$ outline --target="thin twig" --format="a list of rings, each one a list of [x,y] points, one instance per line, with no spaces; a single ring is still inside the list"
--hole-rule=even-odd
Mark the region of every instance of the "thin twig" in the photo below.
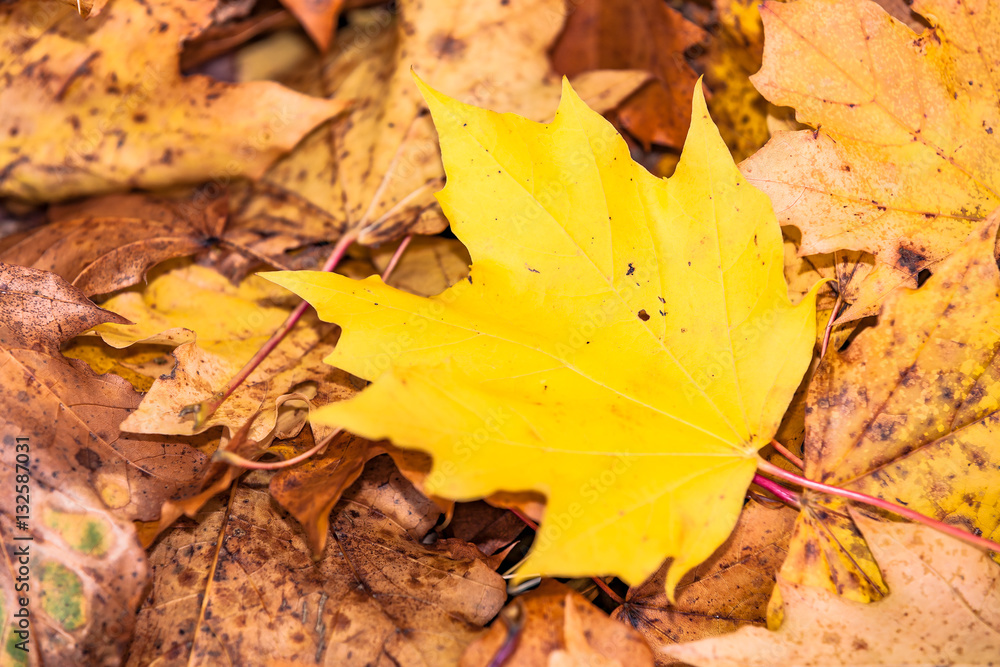
[[[928,526],[971,545],[1000,553],[1000,544],[979,536],[974,535],[957,527],[931,518],[915,511],[873,496],[828,485],[813,481],[785,470],[763,459],[758,458],[758,469],[762,472],[800,486],[876,507]]]
[[[774,439],[771,440],[771,446],[783,457],[801,470],[804,470],[804,461],[782,445],[781,443]]]

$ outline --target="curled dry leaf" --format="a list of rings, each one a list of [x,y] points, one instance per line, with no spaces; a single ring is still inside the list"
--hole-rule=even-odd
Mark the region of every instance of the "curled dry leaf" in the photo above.
[[[337,114],[345,106],[344,102],[310,98],[271,82],[227,84],[199,75],[182,77],[177,67],[181,42],[211,24],[217,0],[118,0],[103,11],[100,21],[82,21],[74,8],[42,0],[27,0],[0,5],[0,49],[13,55],[0,63],[0,108],[4,109],[0,130],[0,195],[38,202],[143,187],[169,186],[182,182],[261,175],[271,163],[320,122]]]
[[[996,540],[1000,535],[1000,510],[995,489],[1000,488],[1000,449],[997,445],[1000,414],[1000,360],[1000,273],[992,256],[1000,215],[998,211],[916,291],[902,290],[887,298],[878,326],[861,332],[844,353],[829,350],[810,386],[806,411],[805,474],[809,479],[873,495]],[[802,496],[803,506],[782,574],[787,581],[824,588],[861,601],[879,598],[886,591],[874,562],[841,502],[807,491]]]
[[[684,58],[685,50],[703,41],[707,34],[661,0],[574,0],[569,6],[565,27],[552,50],[553,65],[558,72],[572,76],[594,69],[630,69],[650,71],[655,78],[630,96],[618,107],[616,114],[623,128],[642,142],[647,149],[653,143],[681,149],[690,121],[691,101],[697,75]]]
[[[675,557],[665,582],[669,593],[685,573],[713,553],[734,527],[756,465],[756,452],[769,442],[811,358],[814,341],[815,292],[792,307],[784,280],[781,234],[766,197],[743,181],[708,114],[701,93],[696,93],[691,132],[675,176],[664,182],[631,160],[625,143],[609,123],[588,108],[567,83],[556,119],[550,126],[469,106],[422,87],[438,126],[449,180],[439,198],[456,234],[467,246],[474,261],[469,278],[428,300],[386,286],[376,277],[361,281],[319,272],[264,274],[315,304],[321,317],[341,324],[345,332],[328,361],[374,383],[354,399],[325,406],[313,418],[367,437],[431,453],[435,467],[423,486],[428,492],[458,500],[489,496],[500,489],[546,494],[545,519],[521,574],[591,575],[613,573],[634,584],[647,579],[668,555]]]
[[[982,551],[921,525],[881,523],[854,515],[886,578],[890,593],[884,600],[867,604],[846,600],[828,591],[788,581],[779,575],[778,584],[785,604],[784,623],[776,633],[759,628],[744,628],[733,634],[680,645],[662,646],[662,654],[700,667],[771,667],[781,665],[837,667],[849,665],[994,665],[1000,650],[1000,567]]]
[[[83,331],[103,323],[130,324],[126,318],[98,307],[81,292],[54,273],[0,262],[0,348],[35,350],[57,358],[60,345]]]
[[[803,253],[812,254],[845,248],[872,252],[878,261],[847,294],[856,300],[841,319],[854,319],[877,311],[885,296],[900,285],[915,286],[917,274],[955,251],[973,228],[1000,204],[1000,115],[995,74],[1000,52],[988,36],[1000,31],[1000,15],[988,1],[919,0],[911,6],[935,26],[918,35],[869,0],[802,0],[792,3],[767,2],[762,10],[767,36],[763,67],[752,81],[770,102],[795,107],[798,120],[817,129],[777,134],[765,147],[741,166],[749,180],[770,195],[780,220],[803,230]]]
[[[629,590],[624,604],[614,611],[613,617],[632,626],[643,635],[650,646],[655,647],[732,632],[744,625],[763,625],[776,574],[786,554],[789,537],[796,513],[788,507],[768,508],[756,502],[752,502],[745,507],[731,536],[709,559],[696,568],[678,585],[675,604],[671,604],[664,593],[663,581],[667,570],[666,564],[649,581]]]
[[[556,580],[546,579],[537,589],[517,598],[501,612],[501,618],[494,622],[488,633],[468,646],[459,663],[461,667],[485,667],[499,664],[559,667],[653,667],[653,655],[640,634],[626,625],[611,619],[582,596]],[[500,655],[506,656],[501,662]]]
[[[469,558],[468,550],[450,542],[436,547],[419,542],[437,516],[433,504],[418,495],[384,458],[369,465],[363,477],[348,491],[334,512],[331,537],[321,559],[315,562],[297,524],[275,506],[268,493],[267,474],[253,473],[232,489],[228,503],[206,507],[193,527],[176,527],[151,550],[154,586],[139,615],[139,624],[128,664],[209,665],[224,660],[247,666],[274,664],[275,659],[290,663],[341,666],[391,664],[436,666],[456,662],[463,648],[501,607],[506,595],[504,580],[479,558]]]
[[[284,291],[253,275],[235,287],[215,271],[193,264],[164,271],[141,290],[117,295],[104,303],[107,308],[129,317],[136,325],[102,325],[95,330],[110,345],[121,348],[138,342],[178,344],[172,354],[178,363],[170,374],[159,376],[139,407],[121,427],[131,432],[189,435],[224,424],[234,433],[253,418],[248,439],[263,443],[275,426],[278,408],[276,400],[304,383],[314,387],[314,402],[319,405],[354,394],[348,374],[325,365],[322,361],[336,342],[338,331],[307,316],[298,325],[200,429],[195,430],[193,416],[180,414],[183,408],[213,395],[251,358],[286,319],[294,305]],[[325,437],[332,429],[318,428],[316,438]]]
[[[288,232],[306,241],[332,241],[351,230],[360,233],[359,242],[372,245],[400,238],[409,232],[437,233],[447,225],[436,208],[434,194],[445,180],[433,125],[411,79],[411,67],[463,100],[515,112],[536,120],[549,120],[557,107],[560,79],[550,67],[546,51],[563,24],[563,0],[530,0],[514,3],[503,2],[403,0],[396,15],[383,10],[352,14],[352,24],[338,36],[335,51],[321,62],[298,66],[289,85],[314,95],[335,95],[336,100],[353,100],[349,113],[313,133],[244,194],[237,207],[236,226],[272,233]],[[592,72],[580,77],[581,93],[600,109],[610,109],[647,78],[645,72]]]
[[[89,296],[114,292],[140,282],[151,267],[167,259],[194,254],[205,249],[211,240],[221,236],[228,211],[226,198],[196,195],[175,199],[132,194],[106,196],[68,205],[52,207],[49,212],[50,224],[37,229],[0,253],[0,261],[23,265],[56,273]]]
[[[447,527],[447,534],[467,542],[473,543],[485,554],[492,555],[513,542],[525,529],[525,523],[518,517],[505,509],[493,506],[482,500],[469,503],[459,503],[455,505],[452,517]]]

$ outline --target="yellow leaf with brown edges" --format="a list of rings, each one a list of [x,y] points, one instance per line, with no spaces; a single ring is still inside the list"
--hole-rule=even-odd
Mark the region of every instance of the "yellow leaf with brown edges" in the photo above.
[[[1000,100],[996,75],[1000,46],[992,39],[1000,30],[1000,12],[990,0],[917,0],[911,7],[934,26],[918,35],[869,0],[801,0],[792,3],[766,2],[761,10],[766,36],[762,70],[751,79],[764,96],[774,104],[795,107],[797,120],[816,129],[777,133],[762,150],[740,165],[747,178],[770,196],[781,222],[802,229],[804,255],[843,249],[871,251],[877,259],[873,270],[860,277],[862,283],[843,288],[855,301],[841,319],[853,319],[877,312],[886,295],[900,286],[915,286],[918,274],[954,252],[973,228],[1000,204]]]
[[[165,266],[144,288],[121,293],[104,302],[104,307],[133,321],[132,325],[106,324],[94,329],[111,347],[124,348],[140,342],[175,345],[172,355],[178,363],[172,370],[157,377],[138,409],[129,415],[121,427],[129,432],[192,435],[223,424],[235,432],[253,419],[248,438],[261,443],[275,427],[278,411],[277,399],[303,383],[316,387],[315,400],[318,405],[355,393],[346,373],[325,366],[321,360],[330,352],[338,335],[334,328],[317,322],[313,316],[306,316],[246,380],[205,423],[196,429],[193,415],[181,414],[184,407],[209,398],[222,388],[262,346],[289,315],[294,306],[286,292],[253,275],[236,286],[211,269],[197,265]],[[322,438],[330,429],[321,429],[316,436]]]
[[[0,195],[39,203],[139,187],[151,188],[212,179],[227,182],[237,176],[256,177],[314,127],[344,109],[345,103],[307,97],[271,82],[227,84],[202,75],[182,76],[177,65],[182,42],[211,24],[217,0],[114,0],[97,20],[84,21],[72,7],[43,0],[25,0],[0,6],[0,49],[8,55],[0,64]]]
[[[917,291],[902,289],[887,298],[878,326],[862,331],[843,353],[829,349],[810,385],[806,409],[805,477],[878,497],[995,540],[1000,538],[1000,380],[1000,277],[993,253],[1000,212],[994,213]],[[823,588],[860,601],[880,598],[886,591],[877,566],[841,501],[808,491],[802,494],[803,506],[781,575],[790,581]]]

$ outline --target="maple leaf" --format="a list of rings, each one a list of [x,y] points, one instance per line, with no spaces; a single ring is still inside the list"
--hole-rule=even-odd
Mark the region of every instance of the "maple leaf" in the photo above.
[[[845,294],[855,300],[841,320],[873,314],[888,293],[900,285],[915,286],[918,273],[951,254],[986,215],[1000,204],[1000,172],[995,168],[1000,154],[1000,109],[994,78],[995,47],[983,38],[1000,30],[1000,16],[986,0],[957,3],[940,0],[920,0],[911,6],[934,26],[918,35],[868,0],[845,0],[836,4],[820,0],[802,0],[790,4],[766,3],[762,10],[767,36],[762,69],[752,80],[770,102],[796,108],[796,119],[817,129],[777,134],[762,150],[741,165],[746,178],[770,195],[780,220],[802,229],[804,255],[845,248],[870,251],[877,259],[874,269],[844,283]]]
[[[276,424],[278,407],[276,400],[302,383],[315,385],[317,404],[354,394],[346,373],[330,368],[321,362],[332,347],[338,334],[334,329],[307,318],[272,353],[205,423],[196,428],[194,420],[182,413],[184,407],[216,392],[244,365],[286,319],[292,309],[285,292],[254,276],[235,287],[213,270],[195,264],[173,268],[167,267],[142,290],[118,294],[102,304],[105,308],[128,317],[137,324],[129,325],[108,324],[94,328],[105,342],[119,349],[137,343],[157,343],[177,346],[171,353],[178,363],[172,371],[157,378],[137,410],[130,414],[121,427],[129,432],[192,435],[223,424],[235,432],[250,420],[254,421],[247,437],[257,442],[265,441]],[[317,438],[323,438],[331,430],[318,427]]]
[[[579,0],[574,3],[563,31],[552,50],[553,65],[558,72],[571,76],[595,69],[625,69],[648,70],[656,77],[626,99],[617,109],[616,114],[622,126],[648,149],[652,142],[680,149],[685,137],[690,120],[691,95],[698,76],[683,58],[685,50],[703,41],[707,34],[660,0]]]
[[[167,259],[194,254],[205,249],[210,239],[221,236],[227,214],[225,197],[173,199],[135,195],[111,195],[71,204],[52,207],[49,212],[51,223],[34,230],[0,252],[1,261],[54,272],[88,295],[108,294],[141,282],[151,267]]]
[[[177,65],[181,42],[211,23],[216,0],[119,0],[105,10],[99,21],[81,21],[74,8],[37,0],[4,4],[0,11],[0,49],[13,55],[0,63],[0,108],[5,109],[0,127],[0,195],[33,201],[54,201],[82,195],[219,178],[261,175],[272,161],[289,149],[314,126],[344,109],[344,102],[309,98],[269,81],[233,85],[197,75],[182,77]]]
[[[154,578],[152,593],[141,610],[129,665],[216,663],[225,656],[236,665],[296,664],[341,665],[391,664],[434,665],[454,663],[465,646],[501,607],[507,593],[502,579],[472,546],[449,539],[428,546],[420,542],[439,516],[432,503],[415,491],[385,457],[372,463],[334,511],[331,538],[321,559],[315,563],[299,530],[271,503],[265,474],[253,473],[233,487],[227,502],[207,506],[193,527],[176,527],[153,547],[149,556]]]
[[[663,582],[669,564],[665,564],[655,575],[640,586],[630,589],[624,602],[611,616],[635,627],[652,647],[732,632],[745,624],[764,625],[768,603],[774,584],[774,576],[787,552],[787,544],[796,513],[788,508],[768,508],[755,501],[745,507],[733,532],[723,546],[709,559],[690,572],[677,587],[676,604],[670,602],[664,592]]]
[[[901,290],[886,298],[879,326],[861,332],[843,354],[829,350],[810,385],[806,411],[805,476],[820,482],[873,495],[994,539],[1000,536],[1000,511],[994,490],[1000,486],[1000,453],[995,443],[1000,407],[1000,364],[995,355],[1000,346],[1000,277],[993,254],[1000,214],[996,212],[916,291]],[[861,601],[880,598],[885,591],[878,569],[841,502],[806,490],[783,574],[786,579],[824,588]]]
[[[675,176],[663,182],[630,160],[627,145],[608,122],[587,107],[566,82],[556,121],[547,125],[466,105],[423,87],[440,135],[449,181],[438,200],[474,260],[469,278],[430,300],[387,288],[376,276],[360,282],[315,271],[263,274],[313,303],[322,318],[340,323],[345,332],[328,362],[375,383],[354,399],[325,407],[314,419],[344,427],[360,435],[430,452],[436,466],[423,487],[430,493],[456,499],[483,497],[500,490],[541,492],[548,497],[545,519],[522,573],[568,574],[614,573],[633,583],[646,579],[667,555],[675,559],[666,581],[667,590],[722,543],[734,525],[755,467],[755,452],[769,441],[809,361],[813,342],[815,293],[793,308],[786,295],[780,231],[766,198],[743,181],[709,117],[700,91],[695,94],[692,128]]]
[[[779,576],[778,583],[786,606],[785,621],[777,633],[758,628],[744,628],[733,634],[681,645],[663,646],[663,654],[700,667],[747,667],[791,664],[806,666],[870,665],[993,664],[1000,649],[1000,568],[983,551],[921,525],[881,523],[854,515],[888,580],[890,594],[879,602],[864,604],[844,599],[828,591],[790,582]]]
[[[304,92],[353,101],[349,112],[311,135],[243,194],[234,194],[234,227],[268,232],[286,232],[307,241],[331,241],[348,232],[359,232],[359,242],[373,246],[410,233],[437,233],[447,225],[435,207],[434,193],[445,180],[432,123],[410,79],[411,67],[430,77],[456,97],[512,111],[540,121],[550,119],[558,103],[558,75],[552,70],[546,53],[565,19],[563,0],[529,0],[515,3],[450,0],[436,3],[403,0],[396,16],[382,9],[354,15],[354,22],[338,37],[335,49],[321,62],[298,65],[287,84]],[[587,72],[578,82],[591,102],[603,109],[612,108],[649,76],[641,72]]]
[[[509,621],[493,623],[489,632],[469,645],[461,657],[460,667],[484,667],[501,663],[499,657],[505,655],[502,664],[521,665],[547,665],[553,667],[572,667],[576,665],[589,665],[604,667],[653,667],[653,655],[639,634],[628,626],[613,621],[581,595],[556,580],[546,579],[537,589],[516,598],[500,615]],[[507,645],[514,642],[513,651]]]

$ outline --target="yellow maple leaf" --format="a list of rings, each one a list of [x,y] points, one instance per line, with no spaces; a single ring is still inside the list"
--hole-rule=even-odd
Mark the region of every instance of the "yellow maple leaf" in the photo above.
[[[803,0],[789,4],[767,2],[762,8],[766,35],[763,69],[752,78],[755,85],[770,102],[796,108],[796,119],[817,129],[777,133],[763,149],[740,165],[749,181],[770,195],[781,223],[798,226],[803,232],[802,254],[846,249],[871,251],[878,258],[872,271],[859,271],[842,289],[853,305],[840,319],[852,319],[876,312],[887,294],[901,285],[915,286],[918,273],[954,252],[980,220],[1000,204],[1000,97],[995,80],[996,45],[992,38],[1000,29],[1000,14],[985,0],[958,3],[939,0],[915,1],[913,10],[928,18],[933,27],[918,35],[869,0]]]
[[[473,262],[469,277],[434,298],[422,298],[385,286],[376,276],[360,282],[316,271],[264,274],[315,304],[321,317],[341,324],[344,334],[328,362],[374,383],[356,398],[323,408],[315,417],[372,439],[388,438],[398,445],[426,450],[435,460],[425,490],[443,497],[468,500],[503,490],[535,490],[548,496],[545,517],[522,575],[611,573],[637,584],[655,571],[665,555],[675,558],[665,584],[671,593],[681,576],[719,547],[734,526],[755,467],[756,451],[769,441],[810,359],[815,329],[815,293],[794,307],[787,298],[780,230],[766,197],[742,179],[706,110],[700,87],[695,96],[692,126],[675,176],[662,181],[632,161],[623,139],[566,84],[554,123],[543,124],[466,105],[422,86],[441,139],[448,184],[438,197],[456,235],[468,246]]]

